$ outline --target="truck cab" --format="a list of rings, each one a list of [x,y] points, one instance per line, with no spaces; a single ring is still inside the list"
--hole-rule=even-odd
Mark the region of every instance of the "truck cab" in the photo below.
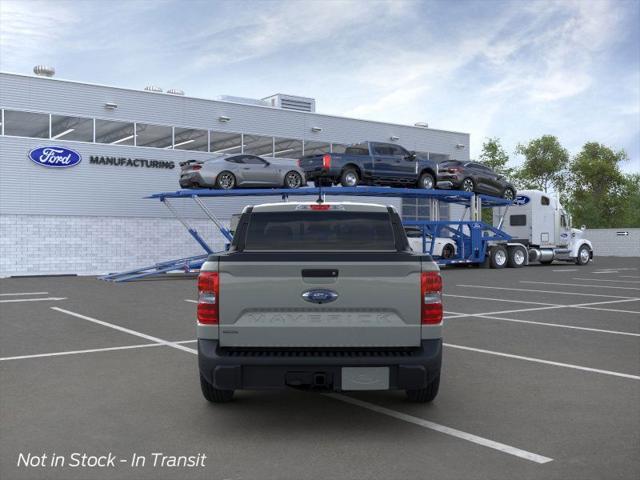
[[[556,198],[544,192],[535,190],[520,191],[513,204],[506,209],[495,209],[493,215],[493,223],[512,237],[511,242],[523,245],[528,249],[528,262],[550,263],[554,260],[565,261],[574,261],[579,264],[587,264],[593,257],[593,248],[591,242],[584,238],[585,230],[584,225],[581,229],[572,228],[570,216]]]

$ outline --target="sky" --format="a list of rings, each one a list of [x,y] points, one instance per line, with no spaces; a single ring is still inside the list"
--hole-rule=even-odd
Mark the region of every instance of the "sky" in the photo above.
[[[138,89],[153,83],[165,89],[180,88],[190,96],[209,98],[225,95],[262,98],[279,92],[316,98],[317,112],[401,124],[428,123],[430,127],[471,133],[471,157],[478,157],[486,137],[499,137],[516,166],[523,160],[514,153],[516,145],[545,134],[555,135],[573,155],[589,140],[626,151],[630,159],[622,166],[626,172],[640,172],[640,0],[383,1],[301,0],[286,1],[106,0],[49,1],[0,0],[0,71],[29,74],[35,64],[53,65],[58,78]]]

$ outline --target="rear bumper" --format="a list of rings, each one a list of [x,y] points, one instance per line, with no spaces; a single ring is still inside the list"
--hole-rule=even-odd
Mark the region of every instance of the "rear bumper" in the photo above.
[[[196,186],[207,186],[207,183],[199,172],[195,172],[193,173],[182,174],[179,181],[181,188],[190,188]]]
[[[442,354],[442,339],[423,340],[419,348],[405,351],[399,350],[365,350],[361,351],[331,350],[302,350],[298,351],[249,349],[242,351],[227,351],[219,347],[217,340],[198,339],[198,358],[200,372],[204,378],[216,388],[224,390],[247,389],[280,389],[288,387],[309,388],[320,388],[324,390],[341,391],[342,379],[342,367],[389,367],[389,389],[403,389],[410,390],[424,388],[440,374]]]

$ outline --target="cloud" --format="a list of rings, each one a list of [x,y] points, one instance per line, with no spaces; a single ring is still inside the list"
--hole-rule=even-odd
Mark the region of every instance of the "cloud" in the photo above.
[[[62,40],[70,28],[80,20],[72,10],[67,8],[65,4],[43,1],[17,1],[1,0],[0,5],[0,65],[4,70],[4,65],[13,65],[26,60],[30,62],[35,59],[49,59],[56,48],[56,43]]]

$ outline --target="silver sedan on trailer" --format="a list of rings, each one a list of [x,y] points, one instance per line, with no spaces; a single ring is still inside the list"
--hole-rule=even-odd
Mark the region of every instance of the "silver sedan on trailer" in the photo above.
[[[291,159],[266,159],[258,156],[245,154],[237,155],[222,155],[209,160],[191,160],[180,163],[181,168],[180,183],[181,188],[210,188],[229,189],[241,187],[282,187],[295,189],[306,185],[306,181],[304,171],[298,167],[296,161]]]

